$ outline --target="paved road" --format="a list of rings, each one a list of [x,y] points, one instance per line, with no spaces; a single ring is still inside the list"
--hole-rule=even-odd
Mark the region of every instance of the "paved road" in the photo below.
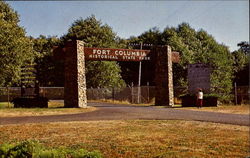
[[[15,117],[10,117],[0,118],[0,125],[9,124],[35,123],[50,122],[56,122],[79,121],[104,120],[130,120],[134,119],[141,120],[190,120],[199,121],[220,123],[238,125],[249,126],[250,124],[249,115],[233,114],[218,113],[214,112],[194,111],[181,109],[163,108],[151,107],[140,107],[105,103],[89,103],[88,106],[93,106],[98,108],[98,110],[91,112],[87,113],[73,114],[62,115],[42,116]]]

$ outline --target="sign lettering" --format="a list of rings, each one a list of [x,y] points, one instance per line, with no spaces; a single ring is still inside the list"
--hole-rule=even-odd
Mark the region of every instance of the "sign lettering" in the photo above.
[[[146,61],[150,60],[150,56],[148,56],[150,52],[149,50],[145,50],[127,49],[119,49],[101,48],[86,48],[86,47],[84,48],[85,58],[88,60],[105,60],[124,61],[139,61],[146,60]]]

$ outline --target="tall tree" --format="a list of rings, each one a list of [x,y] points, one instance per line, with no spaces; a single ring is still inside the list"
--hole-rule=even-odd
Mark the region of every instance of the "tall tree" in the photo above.
[[[211,83],[212,89],[214,93],[220,94],[221,98],[226,100],[230,98],[230,94],[232,89],[232,79],[233,75],[232,66],[233,62],[231,58],[231,55],[227,47],[221,44],[217,43],[213,37],[203,30],[196,31],[187,24],[182,22],[176,29],[179,38],[184,48],[180,49],[172,48],[181,53],[181,62],[183,71],[186,71],[187,65],[191,63],[204,63],[209,65],[212,69],[211,79]],[[186,73],[185,76],[182,76],[186,82]]]
[[[32,42],[25,35],[25,30],[21,27],[18,25],[19,19],[18,13],[14,11],[6,2],[0,1],[0,56],[0,86],[6,86],[10,85],[17,84],[19,83],[20,75],[20,67],[27,62],[32,62],[33,57],[32,48]]]
[[[85,42],[85,47],[106,47],[111,48],[120,47],[124,45],[124,41],[118,38],[112,30],[112,28],[105,24],[103,25],[101,21],[99,21],[92,15],[84,20],[81,18],[75,21],[69,29],[67,34],[61,38],[65,41],[70,40],[81,40]],[[120,74],[121,70],[119,65],[115,62],[107,61],[86,61],[86,69],[87,87],[110,87],[112,86],[121,87],[125,85],[125,83]]]
[[[232,52],[232,58],[234,62],[234,82],[236,82],[238,86],[245,86],[249,85],[249,71],[250,53],[250,47],[248,42],[244,41],[237,44],[240,48],[236,51]]]
[[[240,47],[239,50],[240,50],[246,54],[250,54],[250,47],[249,42],[245,41],[243,41],[239,43],[236,45]]]
[[[157,43],[157,45],[167,45],[171,46],[172,50],[180,52],[180,62],[176,64],[173,64],[173,70],[174,86],[187,86],[187,68],[188,64],[199,63],[204,63],[209,65],[212,69],[211,80],[211,84],[213,88],[214,86],[213,92],[219,94],[224,99],[229,99],[232,88],[233,68],[233,61],[229,49],[225,46],[221,44],[217,43],[215,39],[205,31],[203,30],[196,31],[195,29],[191,28],[189,24],[183,23],[175,27],[166,27],[163,32],[155,32],[153,37],[152,35],[152,31],[147,31],[137,38],[133,38],[133,41],[138,41],[146,42],[150,41],[152,43]]]
[[[37,72],[37,78],[39,82],[40,86],[63,86],[64,84],[64,79],[63,81],[64,75],[64,68],[62,60],[56,60],[53,53],[53,46],[58,45],[60,45],[61,40],[56,37],[46,37],[42,35],[39,36],[41,37],[35,38],[31,38],[31,39],[34,44],[33,48],[35,56],[35,60]]]

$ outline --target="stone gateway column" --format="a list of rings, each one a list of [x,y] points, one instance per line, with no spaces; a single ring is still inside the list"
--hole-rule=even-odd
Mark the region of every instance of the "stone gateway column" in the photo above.
[[[172,65],[172,55],[170,46],[158,46],[154,48],[153,49],[153,53],[155,53],[156,62],[155,77],[155,88],[156,93],[155,100],[155,105],[160,106],[173,106],[174,104],[173,82]]]
[[[84,46],[84,42],[82,41],[77,40],[75,41],[71,41],[67,42],[64,48],[65,55],[64,60],[65,81],[64,82],[64,106],[67,107],[71,108],[76,107],[82,108],[87,106],[86,86],[85,67]]]

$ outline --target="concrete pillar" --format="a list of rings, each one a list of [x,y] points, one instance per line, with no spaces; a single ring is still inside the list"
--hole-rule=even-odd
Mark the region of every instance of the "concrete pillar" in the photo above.
[[[70,41],[66,43],[64,50],[65,54],[64,63],[65,78],[64,83],[64,106],[72,108],[73,107],[77,107],[82,108],[87,106],[86,87],[85,67],[84,46],[84,41],[80,41],[76,40],[78,41]]]
[[[155,105],[160,106],[173,106],[174,104],[174,100],[173,83],[172,64],[172,57],[171,50],[170,46],[158,46],[154,48],[152,53],[155,53],[156,60],[155,79],[156,88],[155,90],[156,92]]]

